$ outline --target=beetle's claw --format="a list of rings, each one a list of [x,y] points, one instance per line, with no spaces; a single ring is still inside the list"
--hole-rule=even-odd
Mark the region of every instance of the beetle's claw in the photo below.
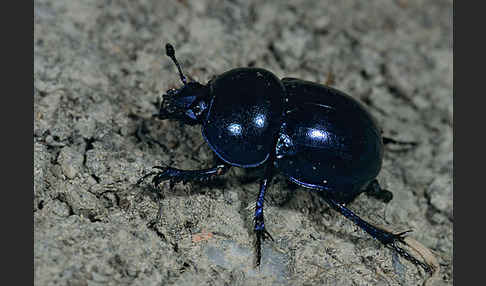
[[[410,230],[408,230],[395,234],[394,235],[394,241],[397,241],[404,242],[404,238],[408,235],[407,234],[413,231],[411,228]]]
[[[183,179],[180,175],[182,174],[179,170],[169,167],[155,166],[152,168],[156,168],[162,170],[158,172],[157,172],[152,181],[155,187],[159,185],[160,183],[164,181],[169,180],[169,181],[171,188],[177,183]]]
[[[266,239],[265,238],[262,230],[257,230],[256,233],[256,246],[255,244],[256,250],[256,266],[260,266],[261,262],[261,248],[262,240]]]
[[[140,178],[136,183],[137,186],[141,184],[147,177],[153,176],[152,180],[152,184],[156,187],[161,183],[166,180],[170,180],[170,184],[172,188],[175,183],[179,182],[184,179],[179,170],[166,166],[155,166],[152,168],[157,169],[161,171],[154,171],[147,174]]]
[[[143,176],[137,181],[135,185],[138,186],[148,177],[154,175],[158,173],[156,172],[151,172]]]

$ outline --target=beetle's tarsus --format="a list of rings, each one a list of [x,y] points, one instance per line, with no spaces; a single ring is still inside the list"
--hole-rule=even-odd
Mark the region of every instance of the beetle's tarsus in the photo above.
[[[389,244],[386,246],[392,249],[402,257],[407,260],[418,266],[422,267],[426,272],[431,273],[433,268],[429,265],[419,260],[413,256],[407,251],[398,245],[397,242],[394,242]],[[403,239],[399,242],[406,244]]]
[[[396,241],[404,242],[404,238],[406,237],[408,233],[413,232],[413,230],[411,229],[409,230],[408,230],[395,234],[394,235]]]
[[[270,234],[264,227],[263,229],[255,230],[256,237],[256,241],[255,245],[256,249],[256,266],[260,266],[261,262],[262,252],[261,250],[262,246],[262,242],[269,238],[273,241],[274,241],[273,237]]]

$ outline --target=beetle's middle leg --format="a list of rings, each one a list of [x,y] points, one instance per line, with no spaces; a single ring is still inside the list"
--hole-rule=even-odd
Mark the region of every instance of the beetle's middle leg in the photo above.
[[[257,258],[256,265],[259,266],[261,261],[261,247],[262,241],[269,237],[272,241],[273,239],[272,237],[265,228],[263,211],[265,191],[267,190],[273,177],[272,170],[273,163],[269,162],[266,167],[265,171],[265,175],[260,184],[260,188],[256,203],[254,218],[254,229],[256,236],[256,256]]]

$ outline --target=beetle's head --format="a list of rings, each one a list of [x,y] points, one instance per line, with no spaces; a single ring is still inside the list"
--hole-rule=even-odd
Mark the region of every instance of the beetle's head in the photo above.
[[[187,82],[186,78],[183,74],[179,64],[176,59],[174,49],[171,44],[166,44],[166,53],[174,62],[178,69],[181,80],[183,84],[182,88],[168,90],[167,93],[162,96],[162,99],[157,117],[160,119],[175,119],[187,124],[193,125],[201,123],[204,116],[208,108],[209,100],[209,88],[206,86],[194,81],[192,82]]]
[[[208,102],[209,88],[197,82],[190,82],[178,89],[169,89],[166,94],[163,95],[163,99],[160,105],[159,113],[156,115],[160,119],[175,119],[187,124],[193,125],[201,123],[204,115],[208,108]]]

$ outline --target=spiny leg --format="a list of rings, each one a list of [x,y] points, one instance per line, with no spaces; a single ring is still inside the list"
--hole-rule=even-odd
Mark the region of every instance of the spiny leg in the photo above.
[[[386,245],[392,243],[396,241],[402,241],[403,239],[402,235],[409,231],[397,234],[394,234],[390,232],[383,230],[372,225],[362,219],[357,215],[343,205],[334,200],[330,198],[324,197],[324,200],[334,209],[339,212],[358,226],[374,238],[378,240],[382,243]]]
[[[254,224],[254,229],[256,236],[256,254],[257,258],[256,265],[259,266],[261,261],[261,249],[262,239],[263,241],[267,238],[273,239],[272,237],[265,228],[264,221],[264,216],[263,212],[265,191],[267,190],[272,179],[272,172],[271,168],[274,165],[270,163],[266,165],[265,176],[260,183],[260,188],[256,203],[254,218],[255,226]]]
[[[426,271],[430,272],[430,267],[412,256],[405,250],[397,245],[397,242],[402,242],[400,243],[406,244],[404,240],[406,234],[413,230],[409,230],[395,234],[385,230],[379,228],[374,226],[367,222],[362,219],[357,215],[343,205],[330,198],[324,197],[322,198],[334,209],[339,212],[358,226],[366,232],[371,236],[379,241],[386,246],[391,248],[397,252],[401,256],[410,261],[416,265],[421,265]]]
[[[161,182],[169,180],[171,186],[175,185],[176,183],[181,182],[186,183],[190,181],[207,181],[217,176],[225,174],[229,170],[231,166],[223,163],[211,168],[206,169],[194,170],[183,170],[166,166],[154,166],[153,169],[159,169],[160,171],[151,172],[145,175],[138,180],[137,185],[143,182],[146,178],[150,176],[154,176],[152,180],[154,187],[157,187]]]
[[[140,185],[147,177],[153,176],[152,183],[155,189],[160,183],[169,179],[170,185],[171,190],[177,182],[181,182],[186,183],[190,181],[207,181],[217,176],[225,174],[229,170],[231,166],[223,163],[211,168],[198,170],[183,170],[174,168],[167,166],[155,166],[152,168],[160,170],[158,171],[150,172],[142,177],[137,181],[136,185]],[[161,200],[162,199],[158,198],[158,205],[159,207],[157,215],[156,220],[152,223],[160,221],[162,213],[162,205]]]
[[[381,188],[381,187],[376,179],[369,183],[365,190],[366,194],[387,203],[392,200],[393,197],[393,193],[385,189]]]

